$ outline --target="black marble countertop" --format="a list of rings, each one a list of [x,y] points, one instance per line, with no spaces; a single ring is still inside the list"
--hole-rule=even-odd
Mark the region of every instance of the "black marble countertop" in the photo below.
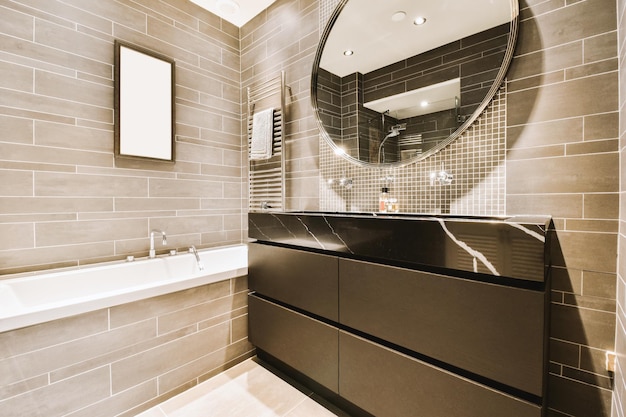
[[[318,212],[250,212],[249,217],[249,237],[258,241],[337,254],[341,256],[401,265],[430,268],[434,270],[449,269],[490,276],[537,282],[544,282],[548,263],[548,226],[551,220],[550,216],[506,216],[484,217],[445,215],[437,216],[412,214]]]

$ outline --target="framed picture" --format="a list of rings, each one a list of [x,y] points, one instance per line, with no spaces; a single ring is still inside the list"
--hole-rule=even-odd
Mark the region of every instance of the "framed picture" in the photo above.
[[[142,48],[124,43],[120,41],[115,41],[115,156],[123,158],[145,158],[162,161],[175,161],[175,107],[174,102],[175,92],[175,64],[173,60]]]

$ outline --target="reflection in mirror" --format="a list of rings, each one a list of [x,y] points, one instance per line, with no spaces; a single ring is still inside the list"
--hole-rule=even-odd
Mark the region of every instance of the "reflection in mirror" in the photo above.
[[[374,2],[367,0],[342,0],[331,18],[320,43],[313,70],[311,93],[314,108],[322,133],[340,154],[361,164],[381,164],[402,165],[430,156],[454,140],[476,119],[500,87],[511,59],[517,34],[518,4],[516,0],[467,0],[451,2],[428,0],[391,0]]]

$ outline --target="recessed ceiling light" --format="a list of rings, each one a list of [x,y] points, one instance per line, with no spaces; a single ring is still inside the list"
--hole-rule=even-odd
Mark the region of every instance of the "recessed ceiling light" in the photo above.
[[[226,14],[235,14],[239,12],[240,8],[240,6],[238,2],[234,0],[217,0],[216,5],[219,11]]]
[[[426,23],[426,18],[421,16],[419,17],[418,17],[414,20],[414,24],[417,25],[424,25],[422,24]]]
[[[407,14],[403,11],[397,11],[391,16],[391,20],[395,22],[399,22],[405,19]]]
[[[343,53],[344,56],[352,56],[354,53],[354,51],[349,49],[347,51],[346,49]]]

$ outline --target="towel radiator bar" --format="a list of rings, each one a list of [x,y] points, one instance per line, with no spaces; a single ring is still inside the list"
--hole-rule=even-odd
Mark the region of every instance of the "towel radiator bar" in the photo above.
[[[285,120],[285,101],[286,89],[290,89],[285,84],[285,72],[281,71],[280,75],[254,86],[247,88],[248,101],[247,128],[249,171],[249,211],[283,211],[285,207],[285,154],[284,150],[285,134],[284,130]],[[269,107],[274,108],[273,127],[273,147],[272,158],[265,160],[250,160],[253,118],[255,109],[260,111]]]

